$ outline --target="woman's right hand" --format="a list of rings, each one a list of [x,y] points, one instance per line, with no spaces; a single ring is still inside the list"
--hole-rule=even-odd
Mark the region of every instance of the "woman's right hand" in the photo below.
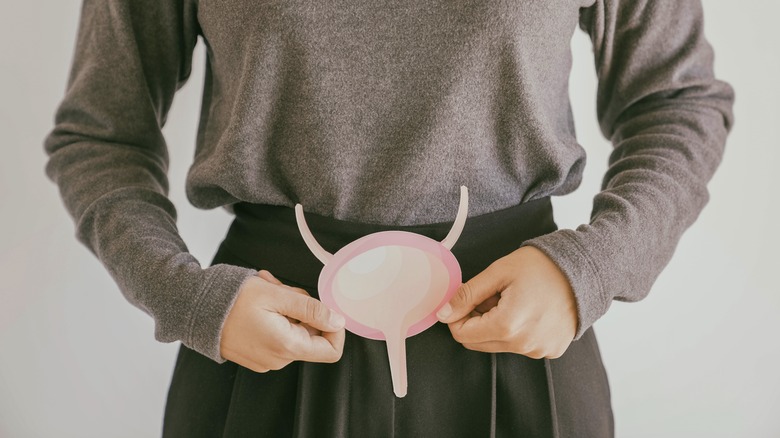
[[[345,318],[330,310],[320,301],[310,296],[305,290],[283,284],[266,270],[262,270],[243,284],[223,326],[220,348],[221,357],[257,372],[264,372],[281,369],[293,361],[299,360],[303,361],[332,363],[338,361],[342,354],[345,336]]]

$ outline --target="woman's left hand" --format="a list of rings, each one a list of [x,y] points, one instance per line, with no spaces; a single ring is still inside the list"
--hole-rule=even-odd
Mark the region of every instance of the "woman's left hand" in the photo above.
[[[459,287],[454,297],[437,314],[440,321],[448,324],[454,338],[468,349],[485,352],[509,352],[521,354],[535,359],[560,357],[569,346],[576,332],[578,321],[576,302],[571,286],[563,273],[549,257],[537,248],[530,246],[524,246],[495,261],[483,271]]]

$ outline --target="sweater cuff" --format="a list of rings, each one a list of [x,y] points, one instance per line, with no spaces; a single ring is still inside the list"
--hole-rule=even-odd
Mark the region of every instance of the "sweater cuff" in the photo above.
[[[600,273],[600,268],[586,250],[584,245],[580,242],[576,231],[567,229],[562,229],[526,241],[520,246],[532,246],[540,250],[556,263],[568,280],[575,295],[578,317],[578,325],[574,340],[578,340],[592,324],[607,312],[612,300],[605,290]]]
[[[186,338],[182,340],[185,345],[201,354],[219,363],[223,363],[227,360],[221,356],[220,349],[221,336],[224,323],[238,295],[239,290],[247,279],[257,274],[257,270],[226,264],[216,264],[204,270],[205,279],[193,305],[192,318],[189,322]]]

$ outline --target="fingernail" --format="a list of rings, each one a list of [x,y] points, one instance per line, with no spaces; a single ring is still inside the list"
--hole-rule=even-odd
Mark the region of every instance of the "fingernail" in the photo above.
[[[452,308],[450,304],[449,303],[445,303],[445,304],[437,313],[437,317],[440,319],[445,319],[449,317],[452,313]]]
[[[343,328],[346,322],[344,317],[341,315],[337,313],[333,312],[332,311],[330,315],[329,322],[333,328],[339,329]]]

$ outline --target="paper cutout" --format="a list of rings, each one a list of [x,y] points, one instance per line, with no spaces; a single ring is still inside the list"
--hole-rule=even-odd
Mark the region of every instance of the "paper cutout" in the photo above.
[[[383,231],[364,236],[346,245],[334,254],[330,254],[319,245],[306,224],[301,203],[295,206],[296,220],[302,236],[309,249],[324,265],[318,280],[318,288],[321,301],[334,311],[343,315],[346,320],[346,329],[357,335],[371,339],[386,340],[394,392],[397,397],[404,397],[407,392],[407,377],[405,339],[426,330],[437,322],[436,313],[454,294],[461,283],[462,275],[458,261],[450,250],[459,238],[465,224],[468,207],[468,192],[466,186],[461,186],[459,208],[453,225],[447,236],[440,242],[420,234],[403,231]]]

